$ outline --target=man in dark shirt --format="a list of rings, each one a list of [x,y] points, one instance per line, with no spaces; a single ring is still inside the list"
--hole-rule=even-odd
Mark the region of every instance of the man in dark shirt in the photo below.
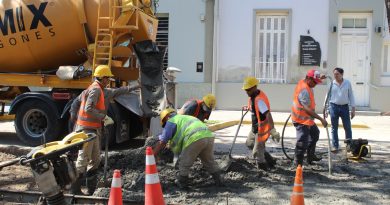
[[[208,120],[211,113],[213,108],[214,110],[216,103],[215,95],[209,94],[205,96],[204,96],[202,100],[191,100],[186,102],[179,111],[178,114],[186,115],[190,115],[195,117],[202,121],[203,123],[206,119]]]

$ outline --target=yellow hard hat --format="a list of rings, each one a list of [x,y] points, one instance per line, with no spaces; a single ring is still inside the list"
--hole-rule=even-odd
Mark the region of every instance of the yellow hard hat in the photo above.
[[[216,104],[216,99],[214,95],[212,94],[208,94],[204,96],[203,99],[203,100],[207,107],[211,109],[215,108]]]
[[[171,108],[166,108],[168,109],[164,109],[160,114],[160,121],[161,125],[163,125],[163,121],[165,117],[169,115],[170,113],[175,112],[176,112],[175,109]]]
[[[251,76],[247,77],[244,80],[243,86],[242,89],[245,90],[246,90],[253,87],[258,85],[259,83],[259,82],[255,77]]]
[[[102,78],[103,77],[110,77],[114,76],[111,72],[111,71],[108,65],[100,65],[98,66],[97,66],[94,72],[94,77]]]

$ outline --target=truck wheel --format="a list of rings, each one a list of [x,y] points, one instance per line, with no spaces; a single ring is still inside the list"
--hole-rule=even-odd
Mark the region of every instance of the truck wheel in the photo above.
[[[29,100],[19,106],[16,113],[15,124],[16,132],[21,141],[31,146],[35,146],[43,144],[43,134],[45,134],[45,141],[48,142],[56,140],[59,136],[62,131],[62,124],[53,111],[50,106],[42,101],[38,100]]]

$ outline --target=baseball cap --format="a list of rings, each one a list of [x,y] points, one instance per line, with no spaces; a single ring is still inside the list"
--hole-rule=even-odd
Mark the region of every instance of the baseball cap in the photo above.
[[[321,76],[320,72],[314,69],[312,69],[308,71],[306,75],[308,77],[309,77],[313,78],[316,83],[317,84],[322,83]]]

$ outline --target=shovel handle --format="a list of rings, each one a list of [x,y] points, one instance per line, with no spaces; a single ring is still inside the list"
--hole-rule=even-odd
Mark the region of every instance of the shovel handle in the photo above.
[[[243,106],[245,107],[242,107],[241,111],[242,115],[237,129],[235,135],[231,146],[229,152],[229,158],[231,158],[231,154],[234,146],[235,144],[236,139],[238,135],[241,125],[246,114],[248,113],[249,109],[246,108],[248,107]]]

